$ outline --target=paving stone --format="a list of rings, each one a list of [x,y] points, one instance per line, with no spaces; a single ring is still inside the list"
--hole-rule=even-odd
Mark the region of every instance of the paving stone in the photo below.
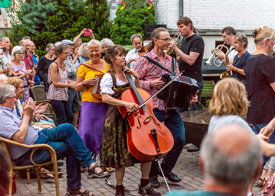
[[[189,153],[184,149],[173,171],[177,175],[182,178],[182,181],[178,183],[172,183],[168,182],[171,190],[185,190],[187,191],[202,190],[204,185],[204,179],[199,167],[198,162],[199,152]],[[14,196],[29,196],[50,196],[55,195],[55,185],[42,180],[42,193],[38,192],[37,179],[32,179],[29,185],[26,180],[19,177],[16,178],[17,186],[17,192]],[[93,192],[95,196],[110,196],[115,194],[115,189],[111,187],[106,184],[104,179],[87,179],[87,174],[86,172],[82,174],[82,185],[88,190]],[[141,175],[140,168],[140,164],[137,164],[134,166],[126,169],[124,180],[124,185],[127,191],[127,195],[138,195],[138,185],[140,182]],[[63,174],[64,178],[59,178],[59,184],[61,196],[64,196],[66,193],[67,184],[66,175],[66,167],[62,165]],[[161,192],[164,196],[168,191],[166,185],[163,178],[159,176],[158,180],[159,179],[161,186],[160,188],[156,189],[156,191]],[[261,189],[254,187],[253,191],[259,196],[261,192]],[[115,176],[113,172],[110,179],[113,184],[115,184]]]

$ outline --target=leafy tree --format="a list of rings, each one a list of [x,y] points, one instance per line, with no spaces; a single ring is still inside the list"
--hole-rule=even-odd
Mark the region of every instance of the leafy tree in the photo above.
[[[107,0],[86,0],[85,2],[82,0],[19,0],[19,8],[16,12],[17,19],[15,21],[12,25],[13,28],[11,34],[8,35],[14,43],[18,43],[23,36],[28,35],[33,40],[37,47],[36,53],[40,56],[45,54],[45,46],[49,43],[54,43],[66,39],[72,40],[76,35],[78,35],[83,28],[88,28],[92,29],[96,39],[100,39],[105,37],[109,37],[109,33],[110,23],[108,19],[109,15],[109,9],[107,5]],[[82,41],[89,41],[89,37],[84,37]]]
[[[130,38],[132,34],[138,33],[144,36],[144,33],[143,26],[146,18],[149,22],[149,24],[155,24],[154,17],[155,17],[155,13],[154,6],[151,8],[148,4],[144,5],[145,0],[144,0],[140,4],[141,0],[127,0],[129,1],[124,1],[126,2],[126,6],[124,6],[121,2],[119,5],[116,12],[116,17],[114,20],[114,25],[111,27],[110,34],[111,39],[117,44],[122,44],[126,45],[131,44],[131,42]]]

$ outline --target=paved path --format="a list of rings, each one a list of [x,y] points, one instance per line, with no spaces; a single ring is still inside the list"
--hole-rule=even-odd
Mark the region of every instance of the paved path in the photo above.
[[[199,154],[198,152],[190,153],[184,149],[178,161],[174,171],[178,176],[182,178],[182,182],[175,184],[170,184],[171,191],[172,190],[180,189],[190,191],[199,190],[203,189],[204,183],[203,184],[204,179],[198,165],[198,158]],[[14,196],[28,195],[37,196],[55,196],[55,188],[54,184],[49,183],[45,180],[42,180],[42,193],[39,193],[37,187],[37,182],[34,178],[29,185],[26,180],[21,179],[17,175],[17,192]],[[113,196],[115,193],[115,189],[105,184],[103,179],[87,179],[87,174],[86,172],[82,174],[82,185],[89,190],[93,192],[95,196],[102,196],[100,195]],[[124,181],[124,185],[127,191],[127,195],[140,195],[137,193],[138,185],[140,182],[140,174],[139,163],[133,167],[127,168],[126,171]],[[62,196],[66,194],[66,170],[64,165],[62,169],[64,173],[64,177],[59,179],[60,185],[60,191]],[[163,195],[168,192],[163,179],[159,176],[159,180],[162,186],[156,190],[160,191]],[[252,190],[257,194],[255,195],[260,195],[260,189],[256,187]],[[115,183],[114,173],[110,178],[113,183]]]

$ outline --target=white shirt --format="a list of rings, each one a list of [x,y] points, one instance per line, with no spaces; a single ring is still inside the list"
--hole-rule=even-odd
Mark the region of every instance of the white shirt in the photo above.
[[[228,55],[228,58],[231,59],[235,60],[234,59],[234,57],[239,53],[235,50],[231,51]],[[229,50],[231,50],[233,47],[234,46],[230,46]]]
[[[105,93],[110,95],[111,96],[115,94],[115,92],[113,90],[113,81],[112,77],[110,73],[106,73],[101,80],[100,84],[101,94],[102,96],[102,93]],[[116,77],[116,84],[117,86],[121,86],[127,83],[125,83],[125,82],[121,80]],[[133,80],[134,82],[135,80],[136,79],[132,76],[131,76]]]
[[[8,51],[6,52],[4,52],[3,55],[3,59],[6,64],[10,63],[11,61],[11,56]]]
[[[136,48],[135,48],[131,50],[127,53],[126,58],[126,62],[129,60],[139,57],[140,57],[138,51],[137,53]],[[136,64],[135,60],[134,62],[133,60],[130,64],[130,69],[134,69],[134,68]]]

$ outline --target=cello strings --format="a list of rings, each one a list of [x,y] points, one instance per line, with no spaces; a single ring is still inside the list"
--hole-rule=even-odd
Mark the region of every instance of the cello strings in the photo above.
[[[160,170],[164,180],[169,192],[171,192],[170,188],[168,184],[165,176],[162,169],[159,158],[157,161],[159,165]]]

